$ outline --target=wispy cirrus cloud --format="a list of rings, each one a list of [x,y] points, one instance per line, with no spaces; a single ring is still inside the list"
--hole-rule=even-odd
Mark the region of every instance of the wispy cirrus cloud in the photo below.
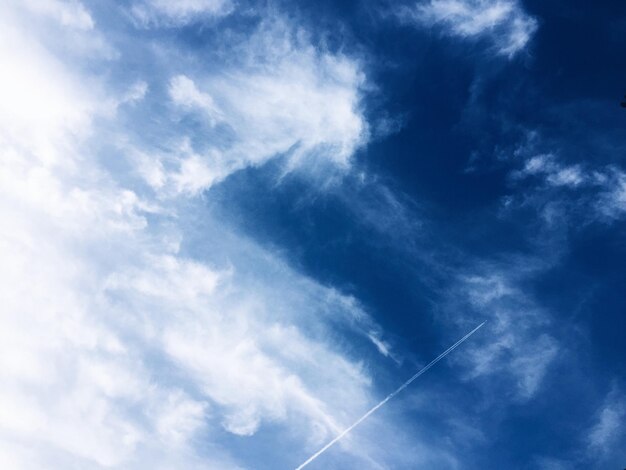
[[[235,7],[234,3],[230,0],[183,0],[175,2],[171,2],[166,0],[138,0],[132,4],[130,12],[140,26],[149,27],[169,26],[173,27],[183,25],[192,22],[196,22],[212,18],[219,18],[228,15]]]
[[[602,405],[597,412],[595,422],[589,431],[587,437],[587,451],[590,458],[594,460],[607,458],[616,452],[624,452],[623,447],[620,448],[620,443],[626,435],[626,430],[623,423],[626,417],[626,399],[617,386],[613,386],[612,390],[608,393]]]
[[[615,164],[599,165],[566,162],[566,156],[557,152],[540,152],[542,145],[540,136],[535,132],[530,132],[525,142],[519,145],[513,153],[513,163],[520,167],[510,172],[510,182],[517,187],[523,186],[523,191],[516,197],[505,198],[505,210],[513,210],[517,207],[533,207],[541,213],[545,222],[549,225],[556,220],[561,221],[579,221],[585,224],[596,223],[609,223],[622,219],[626,210],[626,173]],[[563,227],[568,225],[559,224]]]
[[[282,20],[275,20],[261,25],[248,39],[233,46],[240,55],[234,61],[218,69],[192,67],[190,72],[169,77],[168,97],[176,110],[174,127],[187,117],[200,119],[203,123],[202,129],[184,129],[168,142],[171,150],[153,155],[150,159],[140,158],[143,163],[141,172],[157,185],[168,191],[195,193],[221,181],[230,174],[248,166],[259,166],[274,158],[283,158],[286,173],[303,165],[331,168],[340,172],[349,170],[351,155],[368,140],[368,126],[360,110],[361,88],[364,84],[364,76],[357,62],[346,57],[318,51],[306,42],[305,35],[293,29]]]
[[[583,183],[585,179],[580,166],[576,165],[567,166],[559,164],[556,160],[555,156],[551,154],[541,154],[532,157],[526,161],[522,170],[513,174],[514,176],[520,178],[537,175],[544,177],[547,184],[554,186],[566,186],[575,187]]]
[[[542,269],[542,264],[522,257],[516,260],[520,267],[504,269],[495,264],[485,263],[474,273],[460,277],[460,283],[454,285],[455,292],[464,292],[470,304],[479,313],[480,317],[488,319],[491,333],[488,344],[477,345],[468,355],[468,360],[472,365],[472,376],[477,377],[483,376],[509,383],[504,387],[513,390],[519,400],[529,400],[540,391],[541,385],[550,365],[556,358],[561,348],[557,339],[552,336],[546,328],[550,321],[550,315],[545,311],[528,295],[524,294],[519,285],[524,278],[538,269]]]
[[[511,57],[523,50],[531,39],[537,28],[537,20],[525,12],[521,4],[514,0],[430,0],[401,8],[397,13],[403,21],[412,22],[420,26],[440,29],[445,35],[470,40],[486,40],[491,43],[497,54]]]

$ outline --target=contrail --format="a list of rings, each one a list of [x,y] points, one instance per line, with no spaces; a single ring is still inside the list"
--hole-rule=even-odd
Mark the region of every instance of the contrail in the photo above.
[[[343,431],[327,444],[295,469],[296,470],[300,470],[309,464],[346,435],[353,429],[366,419],[377,410],[385,404],[392,398],[399,393],[438,362],[446,356],[483,326],[486,322],[483,322],[455,343],[420,370],[393,392],[363,415],[363,416]]]

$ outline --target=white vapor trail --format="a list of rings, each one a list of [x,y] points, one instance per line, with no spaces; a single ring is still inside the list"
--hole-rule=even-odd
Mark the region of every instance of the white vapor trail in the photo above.
[[[300,470],[312,462],[323,453],[376,411],[404,389],[438,362],[450,353],[462,343],[466,340],[486,323],[483,322],[455,343],[425,366],[404,383],[397,389],[372,408],[361,417],[332,440],[295,469]]]

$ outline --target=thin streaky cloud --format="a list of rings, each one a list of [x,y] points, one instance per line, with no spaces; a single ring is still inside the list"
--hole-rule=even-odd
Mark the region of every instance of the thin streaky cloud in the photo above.
[[[343,431],[327,444],[301,464],[294,470],[300,470],[311,463],[332,446],[338,442],[361,423],[395,396],[402,391],[418,378],[426,372],[438,362],[444,358],[482,327],[487,322],[483,322],[451,346],[421,369],[404,383],[397,389],[368,411],[364,415]]]

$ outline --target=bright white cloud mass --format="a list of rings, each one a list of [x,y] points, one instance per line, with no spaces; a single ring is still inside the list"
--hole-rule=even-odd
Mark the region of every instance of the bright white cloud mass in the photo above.
[[[280,258],[230,230],[226,222],[211,218],[195,195],[239,169],[285,155],[292,169],[306,158],[324,160],[345,169],[355,148],[367,138],[366,125],[359,111],[359,87],[364,79],[355,60],[317,51],[282,20],[260,27],[252,38],[232,44],[239,60],[212,71],[162,67],[156,74],[136,77],[121,90],[89,71],[88,64],[113,60],[119,69],[128,58],[122,44],[115,44],[117,59],[97,55],[73,61],[46,44],[46,35],[65,27],[94,28],[92,17],[79,2],[5,2],[0,14],[0,181],[2,225],[0,235],[2,326],[0,330],[0,467],[13,469],[88,468],[240,468],[235,457],[217,443],[223,431],[238,436],[254,435],[265,422],[284,425],[302,445],[316,445],[340,428],[337,420],[367,405],[370,379],[360,363],[349,357],[327,329],[338,322],[365,340],[372,335],[372,349],[385,344],[356,300],[293,271]],[[166,134],[149,145],[137,139],[124,117],[131,112],[149,122],[151,100],[170,99],[162,126],[174,125],[188,114],[196,115],[208,130],[219,128],[229,138],[214,145],[193,145],[190,136]],[[203,256],[193,258],[181,252],[187,238],[185,222],[193,213],[202,214],[207,247]],[[156,1],[153,8],[178,18],[222,7],[214,2],[184,2],[176,7]],[[33,20],[46,22],[40,34],[29,34],[27,27]],[[151,89],[167,89],[165,98]]]

